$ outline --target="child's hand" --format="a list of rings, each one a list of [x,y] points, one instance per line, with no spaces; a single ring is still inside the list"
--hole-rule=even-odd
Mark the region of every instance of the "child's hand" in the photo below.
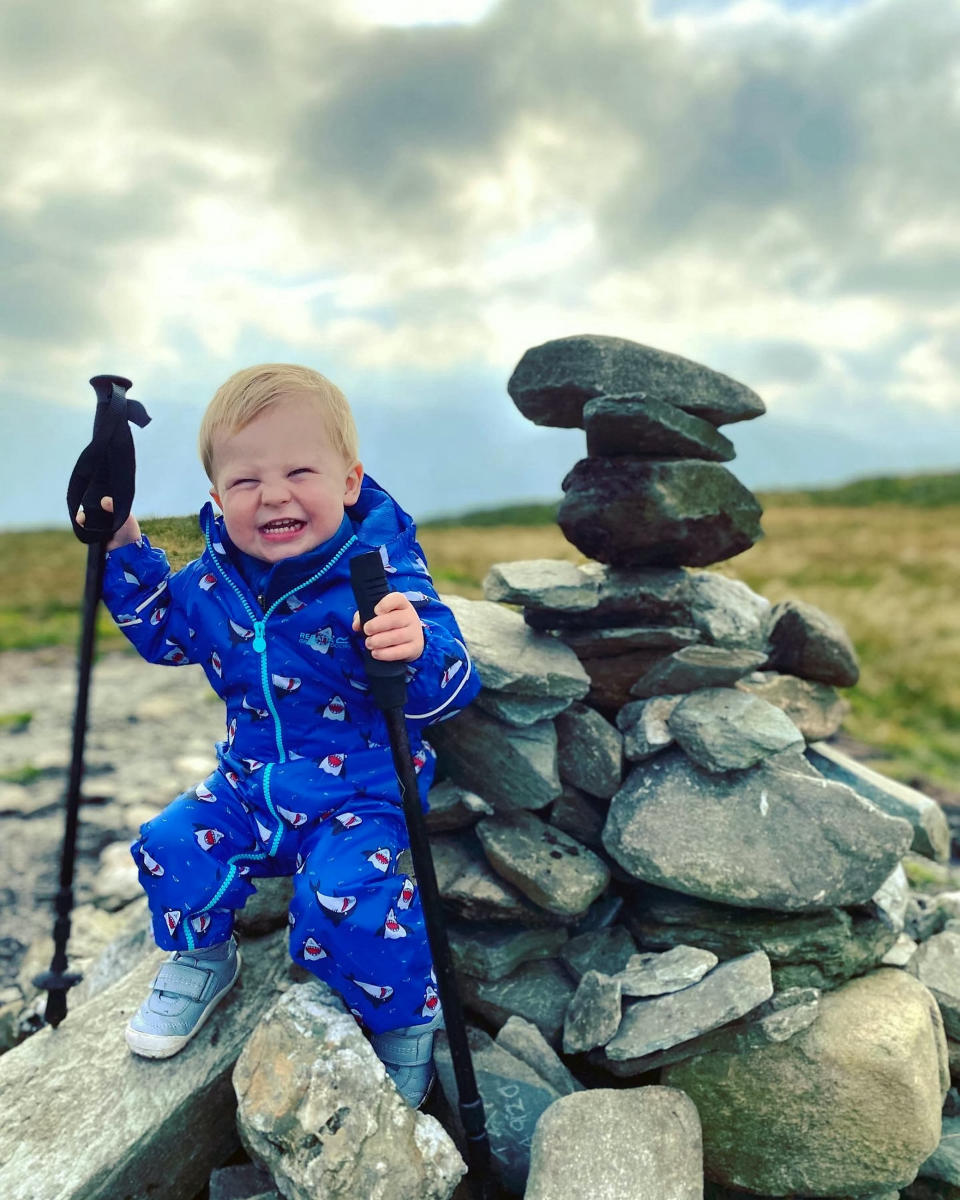
[[[140,526],[132,512],[125,522],[116,532],[105,548],[109,551],[139,540],[141,536]],[[113,497],[103,497],[101,501],[101,506],[105,512],[113,512]],[[76,523],[82,527],[85,523],[85,514],[81,505],[75,517]]]
[[[424,646],[423,628],[418,614],[408,599],[399,592],[390,592],[377,603],[374,610],[376,615],[365,623],[362,630],[366,636],[365,646],[376,660],[412,662],[421,656]],[[353,628],[355,632],[361,631],[359,613],[354,613]]]

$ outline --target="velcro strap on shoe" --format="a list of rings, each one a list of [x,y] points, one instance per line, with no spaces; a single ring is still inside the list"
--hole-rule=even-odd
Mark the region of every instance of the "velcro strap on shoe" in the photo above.
[[[378,1057],[385,1063],[396,1066],[420,1066],[430,1062],[433,1052],[434,1035],[432,1029],[427,1032],[417,1032],[417,1026],[410,1029],[391,1031],[375,1035],[370,1040]]]
[[[161,967],[154,984],[154,989],[199,1001],[206,990],[210,979],[213,973],[198,967],[190,967],[173,962],[166,962]]]

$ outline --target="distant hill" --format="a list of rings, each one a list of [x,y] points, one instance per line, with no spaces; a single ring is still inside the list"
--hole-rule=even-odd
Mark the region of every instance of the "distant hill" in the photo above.
[[[797,506],[801,505],[862,507],[880,503],[891,503],[924,508],[960,505],[960,472],[945,474],[929,474],[865,478],[828,488],[797,490],[764,490],[755,492],[762,505]],[[424,529],[440,529],[461,526],[479,527],[509,525],[514,526],[535,526],[554,523],[560,499],[552,501],[508,505],[469,511],[465,513],[422,520],[417,524]]]
[[[899,504],[911,507],[930,508],[960,505],[960,472],[948,473],[872,477],[855,480],[829,488],[756,492],[762,503],[768,498],[771,504],[784,505],[848,506],[860,507],[883,503]]]

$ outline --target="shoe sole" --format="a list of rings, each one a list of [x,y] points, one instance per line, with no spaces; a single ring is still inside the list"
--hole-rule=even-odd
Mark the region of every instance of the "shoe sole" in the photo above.
[[[125,1040],[130,1050],[138,1056],[153,1059],[163,1059],[177,1054],[200,1030],[220,1002],[231,990],[239,975],[241,963],[239,949],[236,956],[236,967],[233,977],[205,1009],[191,1031],[184,1035],[152,1035],[132,1028],[128,1025],[125,1031]]]

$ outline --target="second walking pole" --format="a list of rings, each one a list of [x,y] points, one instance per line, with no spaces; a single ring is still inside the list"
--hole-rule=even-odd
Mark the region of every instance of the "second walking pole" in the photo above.
[[[404,711],[406,699],[406,663],[376,660],[365,650],[366,671],[371,692],[386,721],[410,842],[410,846],[433,962],[458,1093],[460,1119],[466,1136],[467,1166],[477,1196],[485,1196],[490,1180],[490,1150],[482,1102],[477,1086],[461,1004],[452,963],[436,876],[419,794],[416,772],[412,759]],[[375,606],[389,591],[381,557],[376,551],[355,556],[350,560],[351,580],[361,624],[373,618]]]

